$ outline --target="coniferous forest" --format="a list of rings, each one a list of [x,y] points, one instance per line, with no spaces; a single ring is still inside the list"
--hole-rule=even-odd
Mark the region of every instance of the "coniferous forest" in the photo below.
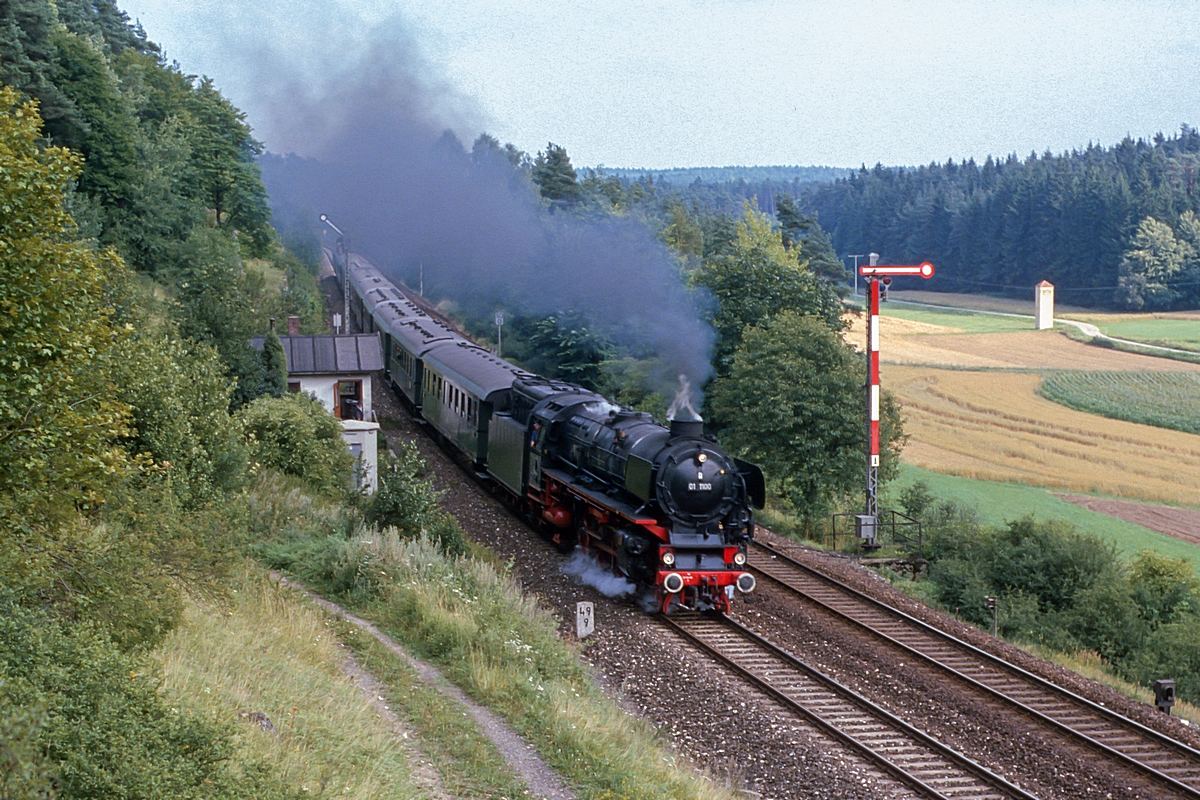
[[[1149,141],[1127,138],[1112,147],[1092,145],[1081,151],[975,161],[935,163],[917,168],[864,167],[847,178],[808,188],[802,206],[815,214],[839,253],[880,253],[884,263],[934,262],[938,273],[924,288],[942,291],[1002,294],[1027,298],[1032,286],[1043,279],[1056,285],[1059,299],[1069,304],[1125,310],[1194,308],[1200,301],[1200,191],[1197,187],[1200,133],[1185,125],[1173,137],[1159,134]]]

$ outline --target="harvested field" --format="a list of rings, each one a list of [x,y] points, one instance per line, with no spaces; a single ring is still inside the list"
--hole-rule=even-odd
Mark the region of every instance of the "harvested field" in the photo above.
[[[1194,544],[1200,545],[1200,510],[1153,505],[1086,496],[1066,494],[1058,494],[1060,498],[1093,511],[1121,519],[1182,540]]]
[[[1036,394],[1042,378],[1037,374],[934,369],[929,367],[889,366],[882,371],[883,385],[900,400],[911,439],[903,452],[906,464],[970,478],[1020,482],[1074,492],[1086,492],[1160,502],[1193,503],[1200,494],[1200,436],[1095,416],[1058,405]]]
[[[886,328],[881,326],[881,359],[884,363],[976,368],[1029,369],[1062,369],[1104,371],[1155,371],[1200,372],[1200,364],[1196,364],[1113,350],[1076,342],[1055,331],[1033,331],[987,334],[958,334],[931,336],[889,335]]]

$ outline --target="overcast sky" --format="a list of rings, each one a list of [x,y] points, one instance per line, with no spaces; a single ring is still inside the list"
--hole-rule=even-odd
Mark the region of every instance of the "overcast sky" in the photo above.
[[[1200,124],[1200,3],[1065,1],[875,3],[667,0],[395,0],[239,0],[128,0],[122,5],[186,72],[208,75],[244,111],[269,150],[304,150],[304,138],[279,122],[279,98],[269,105],[263,87],[296,86],[329,77],[330,59],[357,56],[381,30],[417,69],[436,110],[465,139],[483,130],[533,153],[552,141],[565,147],[576,164],[633,167],[794,164],[843,166],[926,163],[935,160],[1066,149],[1177,130],[1181,123]]]

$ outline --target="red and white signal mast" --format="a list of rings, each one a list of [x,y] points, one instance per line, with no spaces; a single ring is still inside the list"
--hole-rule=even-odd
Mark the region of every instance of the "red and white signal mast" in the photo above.
[[[928,279],[934,275],[934,267],[929,261],[913,266],[894,266],[877,265],[878,255],[871,252],[869,265],[859,266],[859,274],[866,278],[868,302],[867,347],[867,365],[866,404],[867,436],[866,501],[865,513],[856,517],[856,533],[866,549],[878,548],[878,509],[877,505],[878,471],[880,460],[879,412],[880,402],[879,373],[879,330],[878,323],[881,281],[884,287],[890,285],[893,276],[914,276]]]

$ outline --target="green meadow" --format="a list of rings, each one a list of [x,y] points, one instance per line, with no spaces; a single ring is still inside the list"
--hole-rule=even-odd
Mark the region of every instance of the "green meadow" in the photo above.
[[[882,501],[886,507],[900,509],[898,500],[901,490],[919,480],[924,481],[939,500],[948,500],[977,509],[982,524],[999,525],[1031,514],[1038,519],[1061,519],[1081,530],[1113,543],[1122,554],[1130,555],[1147,548],[1166,556],[1186,559],[1194,564],[1200,576],[1200,548],[1135,524],[1089,510],[1059,498],[1046,489],[1022,484],[987,481],[944,475],[908,465],[901,465],[900,476],[886,488]]]

